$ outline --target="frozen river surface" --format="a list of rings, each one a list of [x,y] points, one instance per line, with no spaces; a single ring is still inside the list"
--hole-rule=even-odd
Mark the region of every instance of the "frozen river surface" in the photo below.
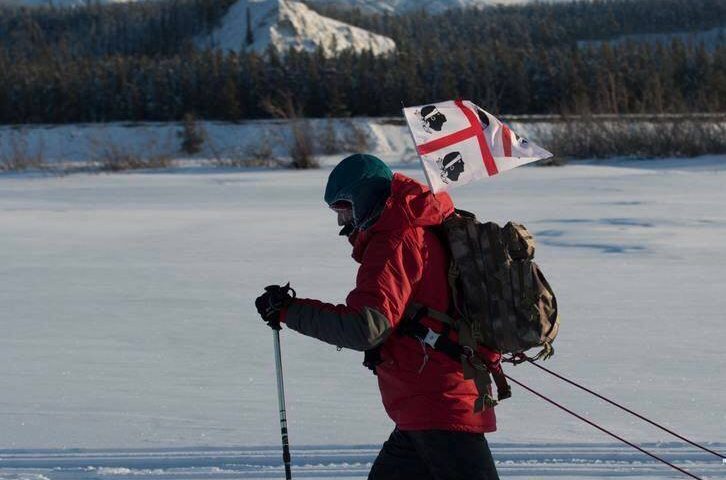
[[[0,479],[163,478],[276,478],[280,476],[278,453],[279,433],[270,332],[256,317],[253,301],[264,285],[290,281],[300,295],[340,303],[353,284],[356,269],[347,242],[338,237],[334,217],[321,200],[328,171],[177,172],[51,177],[0,175]],[[453,193],[457,206],[500,222],[513,218],[527,225],[538,238],[538,260],[558,292],[563,323],[551,367],[701,442],[726,442],[726,329],[726,156],[690,160],[613,162],[552,168],[524,168]],[[307,478],[364,477],[369,463],[392,427],[382,409],[374,377],[360,365],[362,357],[285,331],[282,335],[291,436],[298,476]],[[678,478],[678,474],[653,463],[514,386],[514,397],[498,407],[499,431],[488,436],[504,476],[590,478],[602,477]],[[670,443],[674,439],[525,366],[509,367],[507,373],[638,443],[643,443],[708,478],[726,478],[726,468],[719,460]],[[417,168],[406,167],[404,173],[421,178]]]

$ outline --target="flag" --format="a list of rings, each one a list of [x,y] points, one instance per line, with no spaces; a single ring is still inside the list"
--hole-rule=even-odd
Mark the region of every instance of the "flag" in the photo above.
[[[430,187],[434,193],[449,190],[455,186],[490,177],[525,164],[551,157],[551,153],[515,133],[505,124],[470,101],[456,100],[404,108],[403,112],[409,127]]]

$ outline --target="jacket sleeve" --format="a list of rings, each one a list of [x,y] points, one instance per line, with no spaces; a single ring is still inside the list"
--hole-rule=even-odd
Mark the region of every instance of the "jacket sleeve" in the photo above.
[[[404,235],[391,237],[384,235],[378,235],[371,239],[364,253],[357,276],[355,289],[349,293],[345,305],[335,305],[309,299],[295,299],[283,313],[282,320],[290,328],[304,334],[337,346],[363,351],[374,347],[382,343],[402,317],[416,285],[420,279],[423,268],[421,255],[415,244]]]

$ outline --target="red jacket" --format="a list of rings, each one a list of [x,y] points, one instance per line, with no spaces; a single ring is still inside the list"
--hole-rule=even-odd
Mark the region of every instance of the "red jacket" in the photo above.
[[[472,412],[478,394],[473,381],[463,379],[461,364],[427,346],[425,350],[417,339],[396,334],[395,330],[409,304],[415,302],[439,311],[447,311],[450,299],[447,277],[448,255],[438,238],[427,227],[438,225],[454,210],[453,202],[447,193],[433,195],[427,187],[401,174],[395,174],[392,181],[391,194],[380,217],[370,228],[351,237],[354,259],[360,263],[355,289],[347,296],[346,305],[332,305],[313,300],[297,299],[283,314],[283,319],[291,328],[338,345],[336,336],[352,322],[358,322],[357,330],[365,330],[367,335],[372,335],[371,345],[383,339],[380,363],[376,369],[383,403],[389,416],[401,430],[443,429],[481,433],[497,430],[493,408],[477,413]],[[372,334],[366,330],[377,314],[384,316],[388,325]],[[437,330],[441,327],[436,320],[424,318],[423,323]],[[366,349],[365,341],[358,349]]]

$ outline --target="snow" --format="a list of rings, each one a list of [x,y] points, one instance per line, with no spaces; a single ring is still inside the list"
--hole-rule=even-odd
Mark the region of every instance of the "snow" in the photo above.
[[[47,163],[59,166],[83,166],[98,160],[107,149],[119,149],[140,157],[159,156],[175,157],[177,165],[208,163],[212,160],[248,159],[259,152],[268,151],[272,157],[282,159],[290,156],[291,134],[290,122],[275,120],[238,121],[238,123],[199,121],[198,126],[206,132],[207,139],[198,155],[179,158],[181,142],[178,136],[182,125],[178,123],[119,123],[50,125],[0,126],[0,158],[13,155],[14,149],[31,156],[41,156]],[[343,151],[353,151],[360,149],[349,139],[358,136],[366,137],[368,144],[367,151],[394,160],[417,161],[409,130],[400,118],[371,118],[358,117],[346,119],[305,119],[305,126],[317,147],[317,153],[322,155],[328,137]],[[509,122],[511,128],[523,135],[549,128],[551,124],[546,122],[527,123]],[[337,161],[341,157],[335,156],[332,161]]]
[[[186,169],[176,172],[53,176],[0,174],[0,366],[0,479],[172,478],[279,478],[279,434],[271,334],[257,317],[253,303],[264,285],[290,281],[300,295],[340,303],[353,284],[356,267],[321,196],[330,166],[316,171]],[[723,317],[726,306],[724,235],[726,231],[726,156],[683,160],[587,162],[556,168],[525,167],[452,192],[458,206],[499,222],[515,218],[531,228],[538,240],[537,259],[559,295],[563,323],[554,358],[546,365],[700,442],[715,442],[712,448],[726,450],[726,395]],[[333,348],[284,329],[282,336],[289,424],[296,465],[306,478],[361,478],[392,427],[381,406],[375,379],[361,364],[361,354]],[[654,463],[514,386],[514,396],[498,407],[499,431],[488,436],[504,477],[543,478],[679,478],[676,473]],[[531,366],[506,367],[508,374],[632,440],[648,446],[707,478],[726,478],[720,460],[670,442],[674,439],[544,375]],[[421,179],[419,166],[394,163],[394,168]]]
[[[50,167],[56,169],[87,169],[99,163],[110,152],[120,152],[143,159],[172,158],[171,167],[180,168],[237,164],[254,165],[267,160],[288,162],[293,143],[291,121],[277,120],[250,120],[238,122],[201,121],[196,124],[207,136],[199,154],[189,155],[181,152],[181,124],[176,122],[124,122],[92,124],[0,126],[0,162],[18,156],[22,158],[40,158]],[[401,117],[367,118],[366,117],[329,119],[301,119],[302,129],[308,132],[317,159],[326,165],[337,163],[345,152],[351,153],[364,150],[391,161],[418,164],[419,160],[412,143],[410,131]],[[532,141],[547,147],[553,129],[558,123],[558,118],[516,117],[506,122],[512,130]],[[636,128],[655,128],[668,118],[655,121],[651,119],[635,118],[627,120]],[[715,128],[726,125],[721,118],[714,118],[712,124]],[[623,120],[613,120],[613,126],[618,128]],[[688,165],[693,166],[695,162],[689,160]],[[576,120],[569,120],[575,126]]]
[[[390,38],[320,15],[301,2],[289,0],[238,0],[221,21],[221,26],[210,35],[196,40],[199,45],[235,51],[247,48],[262,54],[271,46],[280,52],[286,52],[291,48],[300,51],[313,52],[321,47],[328,57],[347,49],[351,49],[356,52],[371,51],[376,55],[382,55],[395,51],[395,42]],[[254,42],[246,48],[247,16],[249,10]]]
[[[258,448],[139,449],[118,451],[96,450],[36,452],[8,452],[0,462],[0,480],[51,480],[58,478],[80,480],[115,479],[148,479],[160,480],[184,478],[194,478],[206,480],[240,478],[250,479],[283,478],[284,474],[279,459],[279,448]],[[572,444],[550,445],[516,444],[499,444],[492,447],[501,478],[544,478],[553,479],[578,478],[591,479],[616,477],[643,480],[681,477],[646,457],[632,454],[613,444],[582,445]],[[293,478],[342,478],[365,479],[378,450],[377,445],[347,447],[331,446],[292,448]],[[668,460],[684,465],[691,471],[712,479],[723,478],[723,464],[674,444],[651,444],[646,447]],[[131,467],[108,466],[124,464]]]

